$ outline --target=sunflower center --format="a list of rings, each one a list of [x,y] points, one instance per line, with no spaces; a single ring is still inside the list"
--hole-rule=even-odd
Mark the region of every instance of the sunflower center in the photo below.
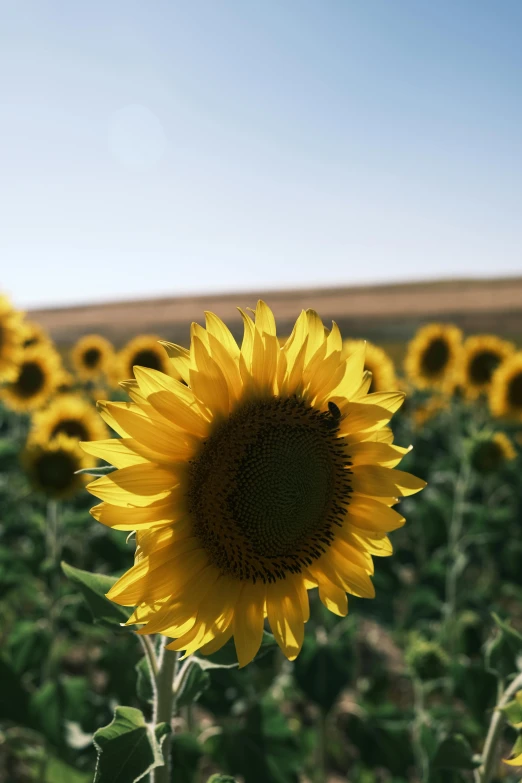
[[[476,384],[487,384],[491,379],[493,373],[500,362],[500,357],[495,353],[491,351],[482,351],[474,356],[469,367],[469,373],[471,381]]]
[[[64,434],[70,437],[82,440],[88,440],[89,435],[85,427],[80,420],[70,418],[72,419],[63,419],[56,424],[51,433],[51,438],[55,437],[59,434]]]
[[[63,451],[59,451],[43,453],[35,464],[35,471],[38,482],[42,488],[51,491],[61,491],[67,489],[74,479],[74,474],[78,466],[72,456]]]
[[[508,401],[510,405],[514,408],[522,408],[522,372],[516,375],[509,381],[508,390]]]
[[[448,344],[443,338],[435,338],[429,345],[424,352],[422,359],[422,368],[425,375],[434,376],[443,371],[448,362],[450,355]]]
[[[159,356],[154,351],[147,349],[143,349],[135,354],[132,360],[131,366],[140,366],[156,370],[162,370],[162,365]]]
[[[101,351],[95,347],[87,349],[83,355],[83,361],[85,366],[92,369],[98,365],[101,359]]]
[[[333,526],[342,522],[350,493],[348,459],[342,440],[338,436],[338,422],[328,413],[322,413],[296,398],[271,398],[242,403],[228,419],[217,426],[190,465],[188,481],[188,504],[195,531],[211,560],[222,571],[241,579],[271,581],[283,577],[289,572],[297,573],[323,553],[334,537]]]
[[[28,361],[23,363],[17,380],[15,384],[17,394],[21,397],[30,398],[39,392],[43,387],[45,379],[44,372],[37,362]]]

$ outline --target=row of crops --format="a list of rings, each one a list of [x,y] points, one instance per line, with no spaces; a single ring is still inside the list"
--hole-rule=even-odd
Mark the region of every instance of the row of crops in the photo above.
[[[252,662],[238,668],[239,648],[232,638],[216,651],[203,645],[183,661],[174,653],[172,721],[158,722],[158,676],[165,668],[162,634],[140,635],[129,621],[131,602],[106,600],[116,581],[150,545],[145,533],[121,522],[100,524],[85,483],[111,479],[115,458],[100,466],[97,449],[83,443],[115,441],[122,433],[117,408],[96,410],[96,400],[108,400],[123,406],[130,396],[145,409],[132,367],[146,368],[142,380],[165,378],[164,391],[197,388],[183,369],[190,353],[155,336],[139,335],[118,351],[102,335],[86,335],[66,354],[41,327],[0,299],[0,782],[88,783],[123,783],[138,780],[202,783],[211,777],[248,783],[353,782],[362,783],[488,783],[520,780],[522,709],[522,352],[498,335],[464,335],[452,323],[422,326],[406,348],[403,367],[396,366],[382,348],[367,343],[361,382],[374,408],[395,407],[389,438],[362,437],[363,442],[379,444],[375,454],[400,443],[401,469],[428,482],[422,493],[401,499],[398,509],[408,522],[392,531],[393,557],[378,557],[372,577],[376,598],[365,601],[363,588],[351,590],[349,614],[331,585],[307,585],[311,613],[297,654],[289,655],[271,618]],[[330,398],[322,419],[332,431],[348,416],[339,396]],[[357,364],[362,342],[345,339],[338,360]],[[371,537],[374,555],[392,553],[382,532]],[[199,326],[192,328],[192,344],[212,345]],[[277,357],[296,339],[295,333],[278,338]],[[257,310],[257,320],[272,328],[263,310]],[[139,453],[152,460],[153,441]]]

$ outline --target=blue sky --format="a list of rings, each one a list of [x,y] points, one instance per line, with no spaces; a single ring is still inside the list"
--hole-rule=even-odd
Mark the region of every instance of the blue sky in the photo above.
[[[522,274],[522,46],[522,3],[518,0],[265,0],[154,0],[94,0],[66,3],[61,0],[5,0],[0,11],[0,286],[21,306],[64,304],[144,296],[350,284],[447,277]]]

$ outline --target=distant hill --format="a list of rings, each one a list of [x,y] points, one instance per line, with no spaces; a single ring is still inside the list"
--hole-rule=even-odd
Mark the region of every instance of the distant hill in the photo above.
[[[421,324],[435,320],[456,322],[466,333],[493,332],[522,343],[522,277],[501,279],[460,280],[315,289],[301,289],[161,298],[34,310],[30,311],[30,317],[42,324],[59,344],[66,348],[84,333],[95,332],[104,334],[119,346],[136,333],[152,333],[181,344],[187,344],[191,321],[204,322],[204,310],[211,310],[224,319],[236,337],[242,335],[242,323],[237,307],[254,307],[258,298],[264,298],[274,310],[280,335],[288,334],[301,308],[312,308],[318,311],[326,324],[335,319],[345,336],[362,337],[389,346],[403,344]]]

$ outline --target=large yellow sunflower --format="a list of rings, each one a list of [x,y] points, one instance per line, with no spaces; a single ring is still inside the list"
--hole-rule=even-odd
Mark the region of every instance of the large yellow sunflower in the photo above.
[[[366,352],[365,357],[364,370],[372,373],[372,381],[369,389],[369,393],[386,391],[392,391],[397,389],[397,380],[393,361],[383,349],[372,343],[366,340]],[[347,357],[359,349],[364,342],[363,340],[343,340],[343,356]]]
[[[160,338],[153,335],[139,335],[127,342],[118,355],[118,360],[115,367],[117,377],[113,374],[112,379],[115,385],[132,377],[135,365],[163,372],[179,379],[179,374],[177,374],[169,361],[164,349],[160,343]]]
[[[347,593],[367,598],[374,597],[372,555],[389,555],[393,551],[386,534],[406,521],[392,506],[399,497],[418,492],[426,482],[401,471],[391,470],[409,449],[394,446],[388,422],[405,397],[401,392],[366,394],[372,378],[364,370],[364,348],[343,359],[341,335],[335,323],[328,333],[315,311],[302,312],[283,347],[278,344],[274,316],[265,303],[258,302],[254,320],[244,313],[244,339],[240,348],[224,323],[212,313],[206,313],[206,329],[193,323],[190,350],[166,343],[169,361],[184,383],[155,370],[135,367],[136,380],[125,384],[132,403],[99,403],[103,419],[121,435],[121,439],[82,444],[88,453],[111,462],[119,469],[87,485],[90,492],[105,502],[91,510],[94,517],[115,530],[137,530],[136,564],[114,584],[107,596],[116,603],[136,607],[128,624],[141,624],[140,634],[159,632],[173,638],[170,649],[211,653],[233,636],[241,667],[253,659],[260,646],[265,616],[284,654],[293,660],[300,650],[309,613],[308,589],[318,588],[322,603],[340,616],[347,614]]]
[[[13,308],[8,299],[4,296],[0,294],[0,382],[6,380],[10,380],[17,376],[17,365],[22,353],[22,339],[23,341],[22,319],[21,314]]]
[[[460,382],[468,399],[476,399],[480,393],[488,390],[494,371],[503,361],[515,352],[515,345],[494,335],[483,334],[485,335],[475,335],[467,338],[464,344],[464,350],[461,381]]]
[[[57,397],[44,409],[34,414],[32,421],[32,429],[31,436],[43,442],[51,440],[61,434],[79,440],[93,440],[107,438],[109,434],[108,429],[99,416],[89,401],[75,394],[64,394]]]
[[[441,324],[433,323],[420,328],[413,339],[408,345],[407,352],[404,364],[407,376],[418,388],[441,387],[452,387],[462,359],[462,334],[459,328],[451,324]]]
[[[494,416],[510,418],[522,421],[522,350],[507,358],[497,369],[493,375],[489,395],[490,409]]]
[[[50,442],[46,443],[32,439],[28,442],[22,456],[22,463],[34,488],[53,499],[62,499],[72,496],[86,484],[84,474],[75,474],[78,470],[93,466],[96,462],[82,451],[77,440],[62,434]]]
[[[27,412],[35,410],[43,406],[52,394],[59,383],[62,371],[60,357],[51,346],[43,345],[23,349],[22,355],[17,366],[17,373],[13,380],[2,388],[0,394],[6,405],[13,410],[21,412]]]
[[[79,339],[74,346],[71,353],[71,357],[72,363],[79,377],[85,380],[90,380],[99,378],[102,374],[106,374],[110,372],[114,363],[114,350],[112,345],[105,337],[95,334],[89,334]]]

